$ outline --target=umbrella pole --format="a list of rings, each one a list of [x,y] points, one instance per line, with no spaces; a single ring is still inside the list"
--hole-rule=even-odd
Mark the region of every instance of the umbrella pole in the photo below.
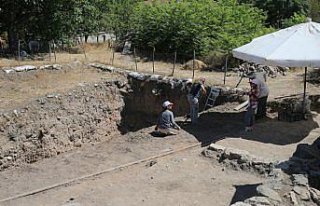
[[[303,101],[303,106],[302,104],[303,108],[303,112],[305,115],[306,110],[305,112],[306,98],[306,85],[307,71],[307,67],[305,67],[304,80],[304,86]]]

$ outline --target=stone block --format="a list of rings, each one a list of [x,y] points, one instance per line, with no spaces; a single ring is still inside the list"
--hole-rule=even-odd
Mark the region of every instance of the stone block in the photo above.
[[[244,150],[240,150],[232,148],[226,148],[223,154],[225,158],[230,159],[241,159],[242,156],[249,156],[249,152]]]
[[[213,143],[209,145],[209,149],[220,153],[224,152],[226,148],[223,146],[216,144]]]
[[[252,205],[260,205],[258,206],[262,205],[260,206],[267,205],[272,205],[268,199],[267,197],[253,196],[255,197],[252,197],[248,199],[247,198],[244,202],[249,204]]]
[[[261,185],[257,187],[257,190],[258,194],[259,194],[266,197],[271,199],[272,200],[279,202],[282,202],[282,200],[280,196],[277,192],[270,188],[265,185]]]

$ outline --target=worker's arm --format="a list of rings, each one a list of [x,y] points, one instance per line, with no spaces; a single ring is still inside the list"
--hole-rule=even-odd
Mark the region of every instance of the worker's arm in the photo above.
[[[171,111],[170,117],[171,123],[173,126],[173,128],[180,130],[180,126],[175,122],[174,117],[172,112]]]
[[[206,95],[207,93],[206,89],[203,84],[202,86],[201,84],[201,88],[203,95]]]

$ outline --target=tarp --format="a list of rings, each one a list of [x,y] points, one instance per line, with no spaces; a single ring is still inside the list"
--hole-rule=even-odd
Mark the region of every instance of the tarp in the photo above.
[[[249,43],[233,50],[233,56],[240,59],[258,64],[274,66],[295,67],[320,67],[320,24],[311,21],[309,18],[308,22],[300,24],[265,35],[254,39]]]

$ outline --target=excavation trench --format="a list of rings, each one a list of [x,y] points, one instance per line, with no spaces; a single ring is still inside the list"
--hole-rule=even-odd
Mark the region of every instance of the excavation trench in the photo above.
[[[109,140],[118,134],[123,134],[145,128],[155,123],[156,117],[161,110],[161,102],[165,100],[169,100],[175,103],[174,109],[174,113],[179,116],[186,114],[189,108],[186,98],[185,80],[163,77],[156,75],[149,75],[119,71],[116,71],[124,76],[115,81],[111,81],[81,85],[66,93],[62,94],[50,94],[46,96],[38,98],[23,107],[8,111],[1,112],[0,117],[0,138],[1,142],[0,155],[0,170],[26,163],[32,163],[42,159],[52,157],[73,149],[74,148]],[[227,101],[236,101],[237,99],[235,92],[221,87],[221,95],[217,100],[216,104],[221,104]],[[201,102],[202,107],[205,102]]]
[[[97,83],[83,84],[63,94],[51,94],[38,98],[22,107],[13,110],[0,112],[0,170],[10,167],[26,163],[32,163],[42,159],[52,157],[73,149],[74,148],[98,142],[105,142],[118,135],[137,131],[155,124],[158,115],[161,110],[161,103],[166,100],[174,101],[174,106],[173,110],[176,116],[182,116],[188,113],[189,107],[186,97],[187,92],[185,86],[186,80],[164,77],[157,75],[150,75],[126,71],[110,67],[94,66],[98,69],[108,72],[122,74],[113,81],[104,81]],[[235,89],[215,86],[215,88],[220,89],[220,93],[214,105],[220,105],[229,102],[241,101]],[[313,108],[319,108],[319,97],[312,97]],[[206,98],[203,97],[199,107],[203,109]]]

